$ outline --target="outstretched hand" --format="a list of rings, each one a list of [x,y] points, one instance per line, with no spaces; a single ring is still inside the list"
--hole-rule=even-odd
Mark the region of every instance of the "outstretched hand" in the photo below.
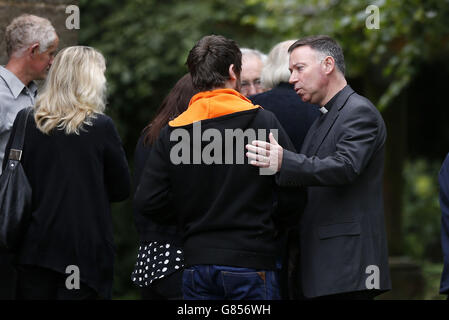
[[[246,145],[246,149],[250,152],[246,152],[246,156],[250,159],[250,164],[259,167],[264,168],[268,168],[276,172],[280,170],[282,162],[283,153],[283,149],[277,142],[271,132],[269,135],[269,143],[264,141],[255,140],[250,144]]]

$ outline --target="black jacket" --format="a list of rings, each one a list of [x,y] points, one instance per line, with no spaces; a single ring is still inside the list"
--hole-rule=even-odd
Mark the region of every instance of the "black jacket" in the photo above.
[[[159,224],[153,221],[150,216],[144,214],[135,208],[134,209],[134,217],[135,225],[139,235],[140,243],[156,241],[167,242],[178,246],[182,245],[180,233],[175,222],[173,225]],[[134,158],[134,186],[137,188],[143,172],[145,164],[152,150],[152,145],[143,143],[146,132],[143,132],[138,141],[136,146]]]
[[[47,136],[37,129],[32,114],[27,123],[22,161],[23,167],[32,188],[32,218],[17,257],[18,264],[28,264],[48,268],[64,274],[67,266],[74,265],[79,268],[81,281],[97,291],[102,297],[111,298],[114,256],[114,249],[110,201],[121,201],[127,198],[130,192],[130,180],[127,162],[118,134],[111,119],[105,115],[99,115],[92,120],[93,126],[85,126],[79,135],[66,135],[63,131],[54,130]],[[5,154],[9,154],[10,146],[17,127],[15,121]]]
[[[294,223],[302,209],[304,199],[295,188],[277,188],[273,175],[261,175],[258,168],[251,166],[245,156],[244,144],[252,142],[245,138],[245,143],[236,142],[245,135],[239,134],[237,139],[225,140],[225,130],[241,129],[242,133],[248,129],[278,129],[278,141],[289,149],[294,150],[288,137],[275,117],[271,112],[259,108],[255,108],[176,127],[167,126],[162,130],[147,161],[135,198],[135,204],[138,210],[149,215],[155,220],[173,222],[177,219],[180,224],[183,233],[185,260],[187,265],[209,264],[264,269],[275,269],[276,259],[279,255],[279,249],[276,237],[277,226]],[[223,138],[221,152],[217,148],[214,154],[222,163],[205,164],[203,156],[200,164],[193,164],[195,156],[200,151],[188,137],[195,137],[200,124],[202,136],[207,129],[217,130]],[[179,135],[180,129],[188,135],[184,138],[183,153],[190,153],[188,163],[174,164],[178,160],[180,143]],[[207,153],[210,139],[201,143],[201,150]],[[237,154],[243,155],[243,164],[237,164]],[[225,157],[233,158],[233,164],[225,164]],[[214,108],[206,104],[209,111]],[[226,147],[226,141],[232,141]]]
[[[300,222],[300,240],[301,256],[300,267],[303,293],[307,298],[370,289],[378,289],[377,294],[391,288],[383,205],[383,182],[384,150],[386,138],[386,129],[381,114],[370,101],[354,92],[350,87],[346,86],[332,98],[326,106],[329,112],[316,120],[310,129],[299,154],[285,151],[279,178],[280,185],[307,186],[307,205]]]

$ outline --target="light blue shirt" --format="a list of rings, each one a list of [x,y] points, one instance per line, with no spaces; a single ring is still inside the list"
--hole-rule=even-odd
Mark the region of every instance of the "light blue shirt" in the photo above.
[[[13,123],[18,112],[24,108],[34,105],[35,99],[37,92],[37,86],[35,82],[31,81],[28,87],[23,84],[16,76],[16,75],[2,66],[0,66],[0,174],[1,172],[5,149],[8,141]]]

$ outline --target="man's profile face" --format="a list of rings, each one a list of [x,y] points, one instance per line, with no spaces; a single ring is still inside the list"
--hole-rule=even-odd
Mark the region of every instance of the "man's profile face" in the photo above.
[[[294,89],[304,102],[321,105],[321,103],[325,97],[325,86],[326,80],[319,53],[308,46],[301,46],[294,49],[290,54],[289,67],[291,74],[289,82],[294,85]]]
[[[34,80],[41,80],[45,79],[52,64],[59,44],[59,39],[57,36],[55,40],[47,50],[41,53],[37,47],[35,52],[31,59],[31,64],[30,68],[31,68],[34,76]]]
[[[260,80],[263,64],[261,60],[255,55],[250,54],[243,56],[242,61],[242,68],[240,76],[241,81],[241,88],[240,92],[247,97],[264,91]]]

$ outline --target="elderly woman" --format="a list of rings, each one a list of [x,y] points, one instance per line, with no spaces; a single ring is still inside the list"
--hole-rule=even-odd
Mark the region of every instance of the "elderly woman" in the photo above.
[[[112,289],[114,254],[114,246],[109,202],[126,200],[130,192],[130,180],[128,166],[119,136],[111,119],[103,113],[105,106],[105,62],[103,56],[93,48],[80,46],[65,48],[56,57],[50,70],[43,90],[36,100],[33,116],[28,117],[22,157],[22,164],[33,191],[31,220],[16,257],[18,273],[18,299],[83,299],[110,298]],[[18,122],[17,116],[6,151],[8,155]]]

